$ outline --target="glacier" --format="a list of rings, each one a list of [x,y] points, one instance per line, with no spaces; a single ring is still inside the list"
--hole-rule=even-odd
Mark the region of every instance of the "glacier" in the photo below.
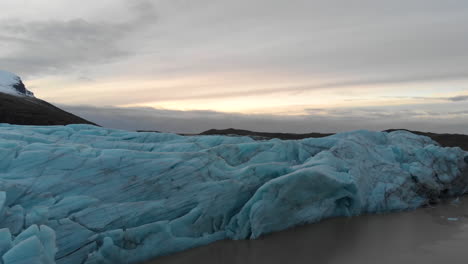
[[[0,255],[2,264],[36,263],[40,264],[59,263],[138,263],[163,255],[225,239],[254,239],[264,234],[328,218],[414,209],[442,198],[462,195],[468,191],[468,153],[458,148],[443,148],[429,138],[403,131],[385,132],[357,131],[342,133],[327,137],[298,140],[266,140],[256,141],[248,137],[210,136],[181,136],[176,134],[133,132],[101,128],[89,125],[51,126],[47,127],[0,124]]]

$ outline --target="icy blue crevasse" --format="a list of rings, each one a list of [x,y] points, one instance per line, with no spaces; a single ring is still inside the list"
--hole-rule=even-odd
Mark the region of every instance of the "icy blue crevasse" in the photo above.
[[[467,153],[458,148],[442,148],[428,138],[401,131],[389,133],[362,131],[343,133],[321,139],[255,141],[247,137],[206,136],[186,137],[170,134],[128,132],[83,125],[48,127],[16,126],[2,124],[0,128],[0,229],[0,253],[2,263],[55,263],[98,263],[137,263],[148,259],[226,238],[235,239],[256,238],[263,234],[306,223],[316,222],[329,217],[412,209],[439,197],[460,195],[467,191],[468,181],[466,157]]]

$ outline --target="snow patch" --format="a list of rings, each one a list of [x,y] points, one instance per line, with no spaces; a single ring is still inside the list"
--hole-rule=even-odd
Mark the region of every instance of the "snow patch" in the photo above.
[[[26,88],[22,82],[21,78],[18,76],[12,73],[5,71],[0,70],[0,93],[4,93],[17,96],[27,96],[34,97],[34,94],[28,90]]]

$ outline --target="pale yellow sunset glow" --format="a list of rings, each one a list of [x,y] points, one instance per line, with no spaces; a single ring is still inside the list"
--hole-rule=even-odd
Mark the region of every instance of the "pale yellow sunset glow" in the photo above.
[[[331,1],[219,1],[203,0],[192,3],[176,0],[98,2],[82,0],[92,6],[99,5],[99,12],[85,4],[75,4],[65,10],[63,1],[53,0],[57,9],[49,9],[33,1],[30,7],[41,11],[40,16],[12,2],[4,5],[10,12],[1,14],[0,59],[2,68],[20,75],[29,89],[38,97],[108,126],[129,129],[140,128],[185,131],[196,131],[224,126],[253,127],[243,117],[265,120],[274,117],[275,127],[265,123],[257,129],[300,130],[347,130],[357,128],[381,129],[387,127],[382,121],[425,129],[428,115],[440,120],[438,131],[458,131],[465,122],[468,99],[468,26],[467,5],[460,2],[444,5],[433,0],[418,4],[400,0],[381,3],[368,1],[363,6]],[[199,128],[171,124],[182,115],[191,116],[197,114]],[[281,125],[285,117],[307,118],[301,126]],[[144,111],[146,117],[124,125],[121,120],[142,113],[134,111]],[[223,114],[230,116],[212,121],[207,116]],[[43,19],[47,16],[56,20]]]
[[[315,108],[331,108],[412,105],[446,102],[446,98],[468,94],[467,87],[468,82],[463,80],[447,81],[440,83],[426,82],[387,84],[340,85],[347,82],[338,82],[307,80],[289,82],[272,75],[273,84],[264,76],[256,78],[237,76],[226,74],[226,78],[219,76],[210,77],[204,76],[187,78],[151,79],[122,78],[122,80],[79,80],[71,85],[67,85],[68,79],[39,79],[29,81],[30,87],[34,87],[38,95],[50,101],[74,105],[133,107],[150,107],[160,109],[166,109],[187,111],[196,110],[208,110],[249,114],[301,115],[307,113],[306,109]],[[83,98],[82,94],[94,94],[87,98]],[[59,89],[66,85],[68,89]],[[39,87],[47,87],[53,89],[43,89]]]

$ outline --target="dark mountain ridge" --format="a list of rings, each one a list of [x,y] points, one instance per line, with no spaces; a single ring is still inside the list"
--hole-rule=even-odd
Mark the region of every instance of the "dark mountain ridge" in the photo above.
[[[6,123],[20,125],[56,125],[79,124],[86,124],[97,125],[89,121],[65,111],[45,101],[36,98],[32,92],[28,90],[20,78],[12,73],[0,71],[0,123]]]
[[[6,123],[20,125],[56,125],[79,124],[87,124],[96,125],[96,124],[65,111],[45,101],[32,97],[20,97],[8,94],[0,93],[0,123]]]

